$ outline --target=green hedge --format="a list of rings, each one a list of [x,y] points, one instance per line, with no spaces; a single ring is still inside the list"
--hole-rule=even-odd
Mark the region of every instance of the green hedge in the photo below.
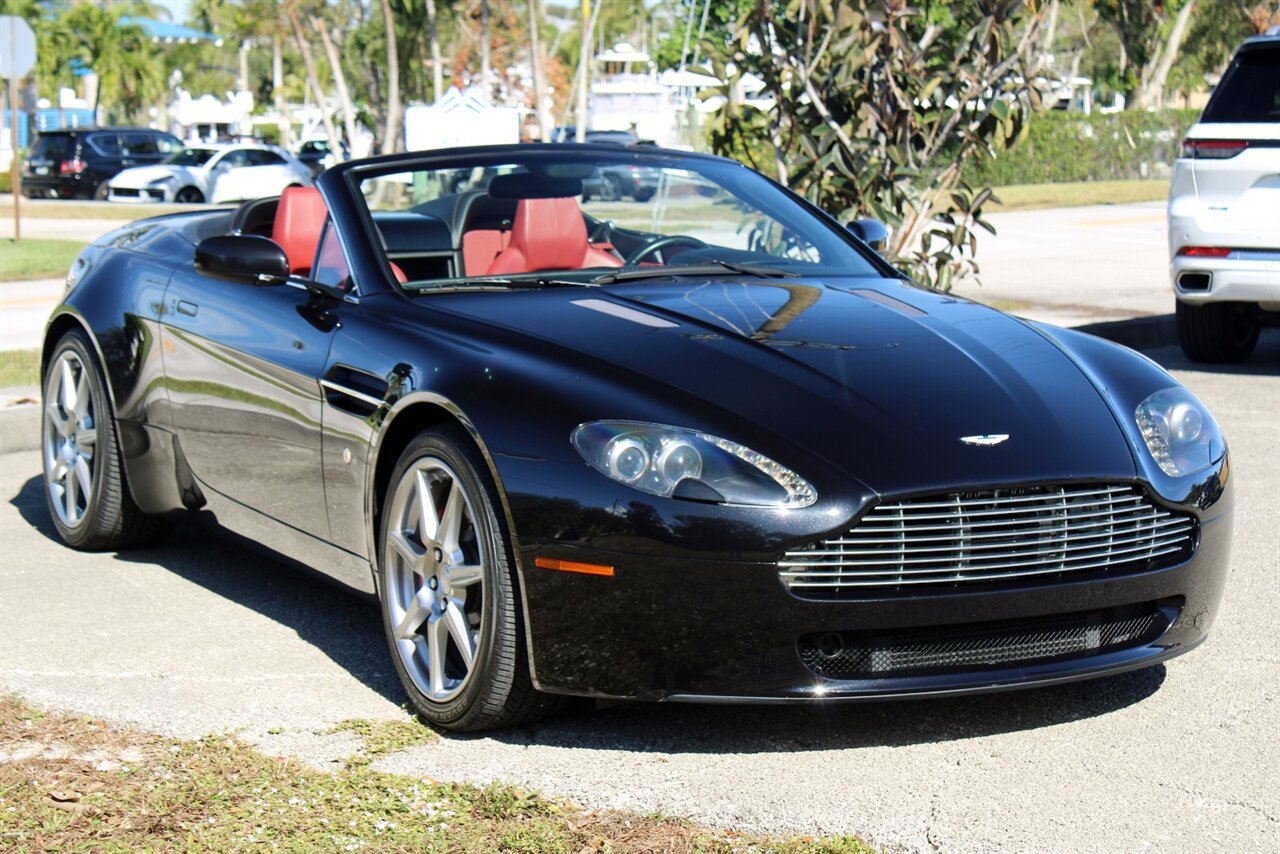
[[[0,171],[0,193],[8,193],[12,191],[11,180],[11,172],[7,170],[3,171]]]
[[[1167,175],[1176,157],[1182,138],[1198,116],[1199,110],[1163,110],[1150,112],[1140,111],[1087,115],[1055,111],[1035,116],[1031,122],[1027,136],[1013,147],[966,169],[965,179],[976,186],[1075,182],[1093,180],[1155,178]]]

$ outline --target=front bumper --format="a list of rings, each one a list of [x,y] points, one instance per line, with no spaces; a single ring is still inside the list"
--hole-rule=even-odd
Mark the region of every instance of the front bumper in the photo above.
[[[881,591],[854,600],[816,601],[797,598],[784,588],[774,564],[661,558],[553,544],[521,549],[522,573],[535,683],[548,692],[631,699],[721,702],[781,702],[873,699],[995,691],[1084,679],[1150,666],[1188,651],[1205,640],[1219,603],[1228,569],[1231,534],[1229,485],[1198,526],[1198,545],[1190,558],[1176,565],[1135,574],[1006,586],[990,584],[932,593]],[[1166,618],[1142,637],[1097,651],[972,666],[945,666],[853,678],[828,678],[804,663],[801,639],[834,633],[844,635],[906,634],[923,628],[966,629],[981,624],[1034,621],[1053,615],[1105,612],[1150,605]],[[535,556],[615,566],[614,577],[579,575],[533,568]]]
[[[132,203],[157,203],[170,201],[171,188],[161,186],[152,186],[141,188],[120,187],[109,185],[108,194],[108,200],[115,202]]]

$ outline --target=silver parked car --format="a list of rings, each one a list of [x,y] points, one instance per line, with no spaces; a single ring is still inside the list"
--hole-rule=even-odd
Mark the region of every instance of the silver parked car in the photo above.
[[[1242,43],[1198,121],[1187,134],[1174,170],[1168,206],[1169,245],[1179,340],[1187,356],[1197,361],[1220,362],[1242,361],[1252,353],[1263,323],[1280,317],[1280,26]]]

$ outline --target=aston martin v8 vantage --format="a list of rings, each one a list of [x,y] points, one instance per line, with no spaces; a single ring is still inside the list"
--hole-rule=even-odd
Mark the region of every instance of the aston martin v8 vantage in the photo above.
[[[565,696],[711,702],[823,702],[999,690],[1087,678],[1153,665],[1192,649],[1208,634],[1228,569],[1232,506],[1226,441],[1209,411],[1167,372],[1135,352],[1077,332],[1019,320],[970,301],[915,287],[867,245],[879,236],[875,223],[843,225],[794,194],[733,161],[650,148],[541,144],[396,155],[340,164],[307,186],[224,210],[177,214],[134,222],[94,242],[75,262],[45,338],[42,444],[47,507],[60,534],[75,549],[118,549],[156,539],[175,515],[195,511],[380,603],[389,652],[411,703],[432,724],[455,731],[502,727],[548,713]],[[655,176],[648,199],[583,199],[583,183],[631,166]]]

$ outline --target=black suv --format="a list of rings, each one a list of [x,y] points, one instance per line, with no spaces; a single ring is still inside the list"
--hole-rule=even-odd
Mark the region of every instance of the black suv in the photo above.
[[[22,179],[23,194],[31,198],[47,197],[60,198],[106,198],[107,181],[125,168],[156,163],[182,148],[181,142],[171,134],[151,129],[127,128],[88,128],[41,132],[36,138],[23,164]]]

